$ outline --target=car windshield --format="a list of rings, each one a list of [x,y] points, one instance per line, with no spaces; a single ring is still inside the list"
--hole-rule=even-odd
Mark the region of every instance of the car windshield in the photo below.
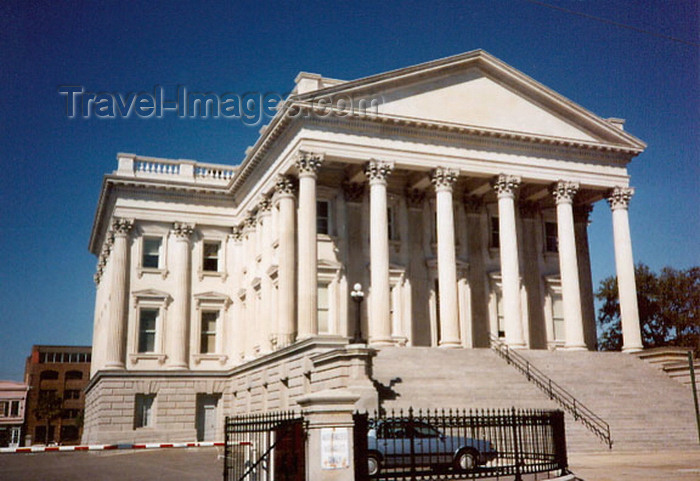
[[[433,427],[426,424],[420,423],[414,423],[413,428],[415,433],[415,437],[424,438],[428,438],[439,437],[440,433]]]

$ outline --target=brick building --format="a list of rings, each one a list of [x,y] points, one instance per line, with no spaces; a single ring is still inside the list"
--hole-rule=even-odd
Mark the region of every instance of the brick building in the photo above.
[[[91,356],[91,346],[56,346],[34,345],[31,354],[27,359],[25,370],[25,382],[29,387],[25,420],[25,445],[48,442],[64,444],[79,444],[82,428],[82,415],[84,408],[84,395],[83,391],[89,380]],[[47,434],[47,423],[45,419],[39,419],[35,411],[43,398],[58,398],[62,400],[60,414],[50,421]]]

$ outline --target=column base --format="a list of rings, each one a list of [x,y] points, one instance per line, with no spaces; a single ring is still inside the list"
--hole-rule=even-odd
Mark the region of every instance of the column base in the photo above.
[[[570,351],[584,351],[588,350],[587,346],[583,345],[565,345],[560,349]]]
[[[522,350],[527,349],[527,345],[523,342],[524,343],[508,343],[506,340],[505,344],[507,345],[509,349],[518,350]]]
[[[442,340],[439,344],[439,348],[444,349],[453,349],[462,348],[462,344],[458,341],[448,341],[442,342]]]
[[[395,345],[394,341],[390,338],[381,338],[377,339],[370,339],[368,343],[369,347],[391,347]]]
[[[627,347],[623,346],[622,351],[622,352],[627,353],[631,353],[629,354],[640,352],[644,350],[645,349],[641,346],[637,346]]]

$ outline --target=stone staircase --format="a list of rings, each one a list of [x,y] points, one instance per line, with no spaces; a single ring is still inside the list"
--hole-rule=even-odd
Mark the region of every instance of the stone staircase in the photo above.
[[[635,357],[620,353],[581,352],[527,350],[518,352],[594,412],[609,423],[614,443],[613,451],[680,449],[697,447],[697,435],[691,390]],[[390,387],[383,403],[385,409],[409,408],[523,408],[558,409],[558,405],[514,368],[489,349],[449,350],[412,347],[381,349],[373,361],[373,378],[384,387]],[[566,413],[567,441],[570,452],[608,451],[606,444]]]

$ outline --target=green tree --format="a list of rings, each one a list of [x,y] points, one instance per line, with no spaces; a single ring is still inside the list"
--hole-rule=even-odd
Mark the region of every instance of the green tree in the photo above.
[[[38,400],[36,408],[34,410],[34,414],[38,420],[44,420],[46,424],[45,439],[45,444],[49,444],[49,434],[51,422],[61,416],[63,412],[63,402],[62,398],[54,395],[48,395],[46,396],[40,396]]]
[[[679,270],[668,267],[663,268],[659,274],[655,274],[645,264],[638,264],[635,269],[635,275],[642,339],[645,348],[668,346],[686,347],[693,350],[696,356],[700,355],[700,267]],[[599,346],[600,350],[621,350],[623,341],[621,330],[619,301],[616,277],[609,277],[602,280],[595,295],[602,304],[598,312]]]

